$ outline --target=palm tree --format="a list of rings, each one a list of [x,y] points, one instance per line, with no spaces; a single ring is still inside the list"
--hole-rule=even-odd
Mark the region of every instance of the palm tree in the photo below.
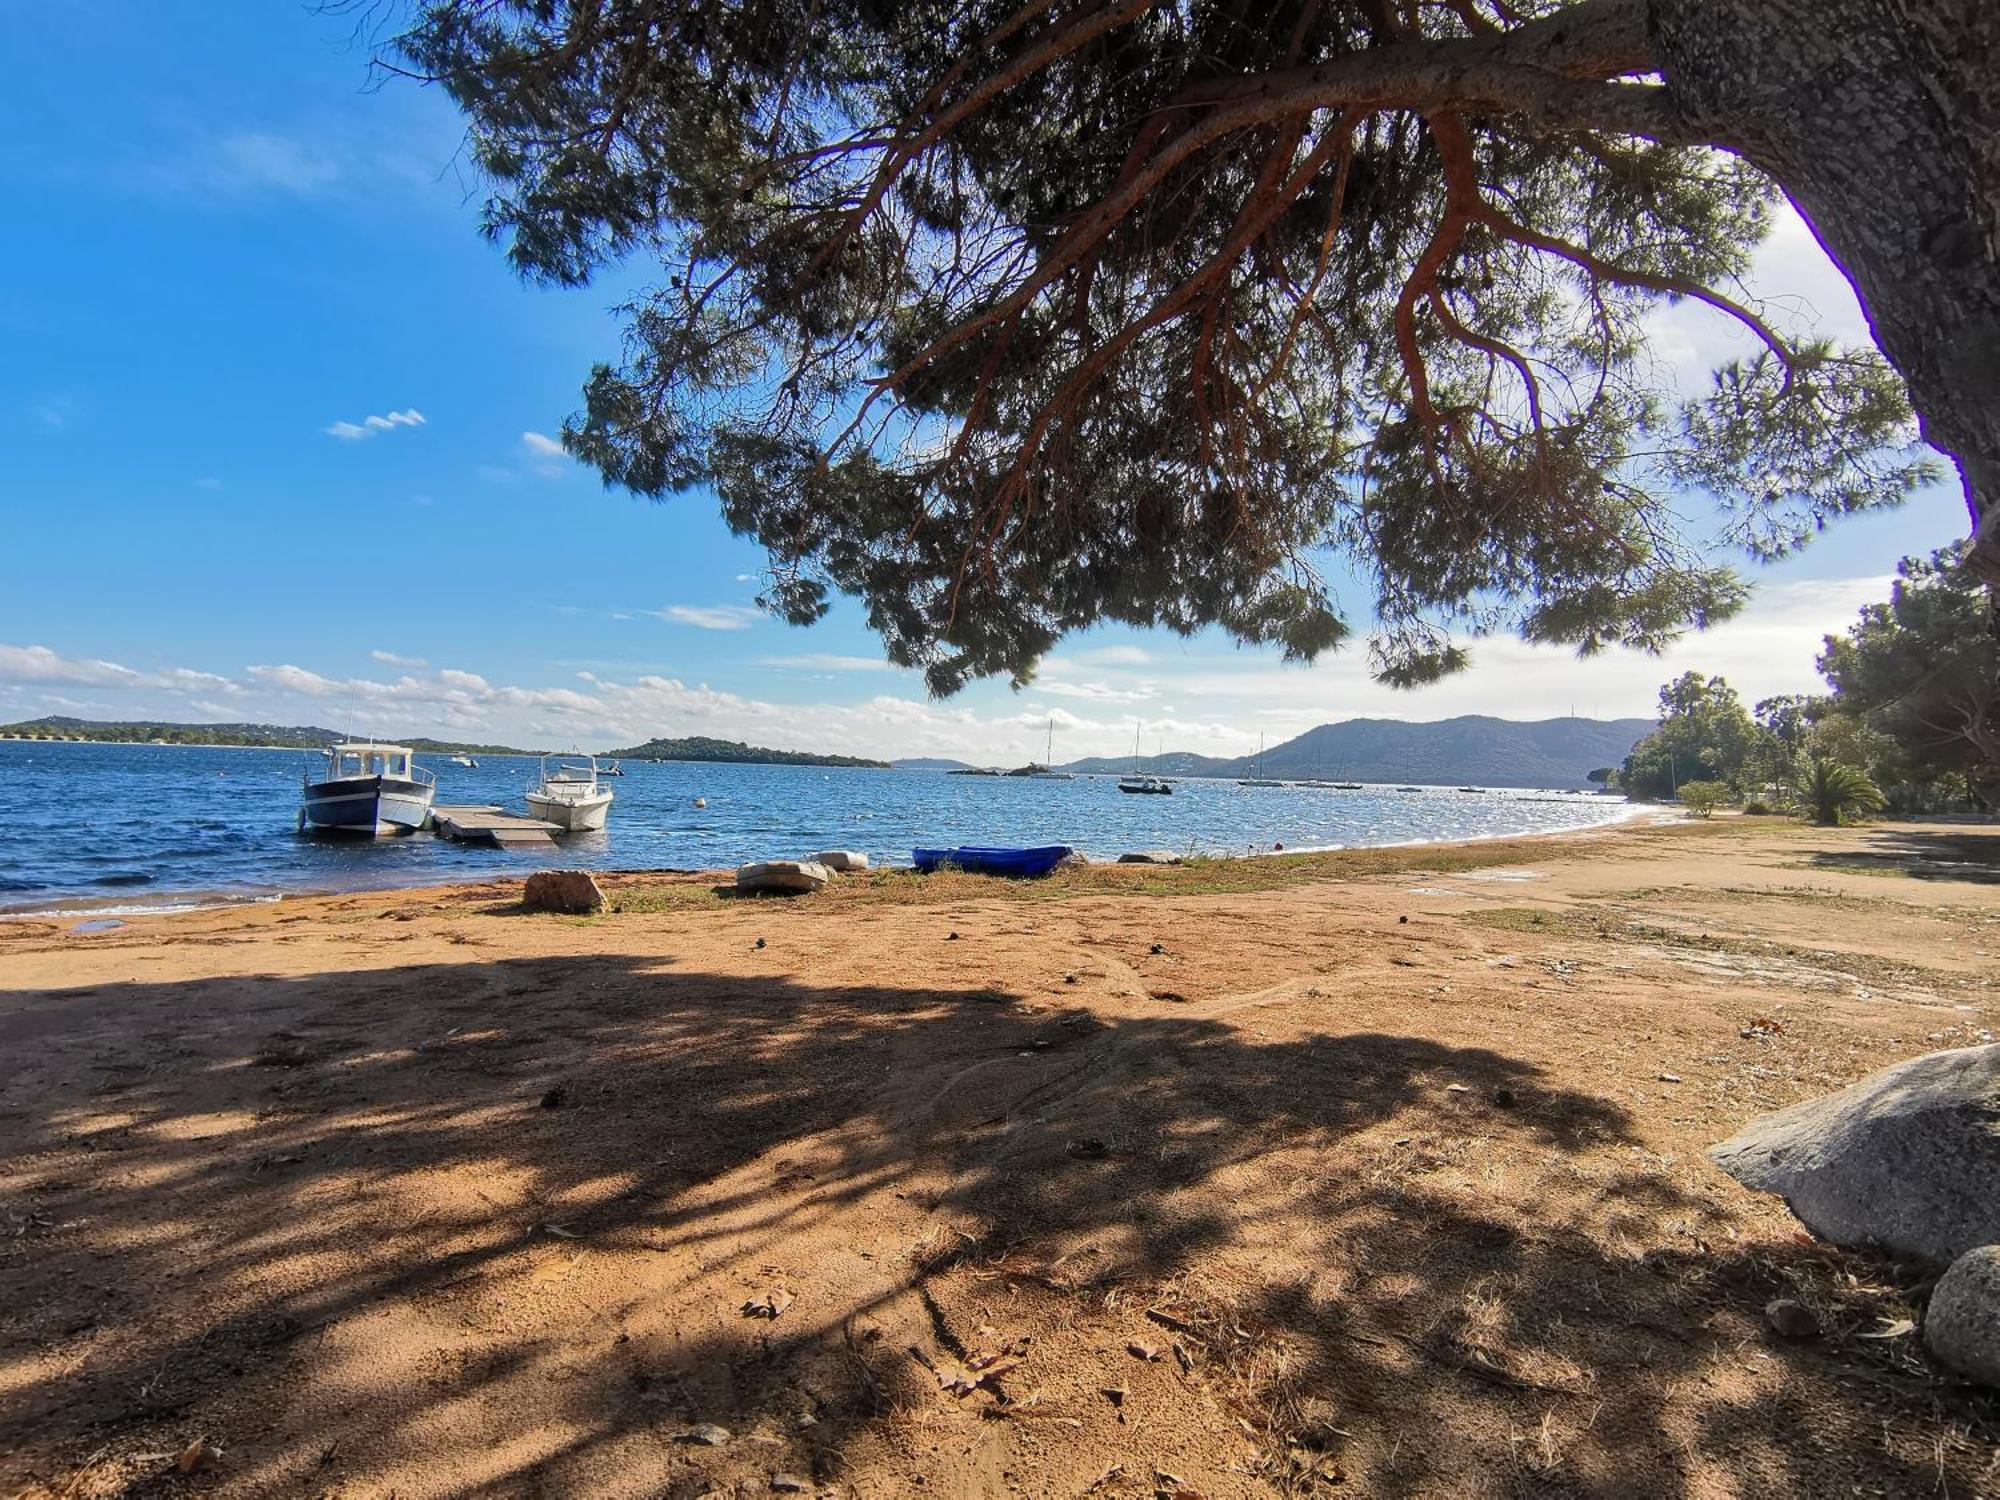
[[[1865,772],[1855,767],[1815,756],[1801,770],[1795,783],[1795,789],[1804,810],[1808,811],[1816,822],[1823,825],[1838,825],[1848,816],[1879,812],[1885,803],[1881,791]]]

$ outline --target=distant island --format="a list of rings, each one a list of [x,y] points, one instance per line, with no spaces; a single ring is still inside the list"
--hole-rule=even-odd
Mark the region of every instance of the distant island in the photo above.
[[[323,727],[241,723],[185,723],[142,721],[92,721],[62,716],[47,717],[0,726],[0,739],[227,747],[318,749],[356,736]],[[420,737],[395,741],[419,752],[480,755],[533,755],[541,753],[504,746]]]
[[[640,745],[604,752],[607,757],[620,760],[740,763],[872,768],[888,768],[888,762],[847,756],[778,750],[702,736],[684,738],[656,738]]]

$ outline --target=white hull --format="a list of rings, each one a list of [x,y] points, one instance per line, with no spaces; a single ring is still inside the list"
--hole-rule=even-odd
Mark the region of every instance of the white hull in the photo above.
[[[525,800],[533,816],[571,832],[594,831],[605,829],[613,794],[607,790],[587,797],[574,798],[545,795],[539,792],[526,792]]]

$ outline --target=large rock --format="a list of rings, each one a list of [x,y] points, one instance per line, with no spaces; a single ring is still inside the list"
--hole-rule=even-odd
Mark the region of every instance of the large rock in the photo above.
[[[869,858],[865,852],[846,850],[823,850],[811,856],[811,862],[821,864],[836,872],[862,871],[869,869]]]
[[[802,894],[818,890],[832,878],[832,871],[818,862],[781,860],[748,864],[737,869],[735,880],[739,892]]]
[[[2000,1044],[1931,1053],[1878,1072],[1845,1090],[1765,1116],[1709,1152],[1726,1171],[1748,1186],[1780,1194],[1809,1229],[1833,1242],[1948,1262],[1971,1248],[2000,1241]]]
[[[1970,1378],[2000,1388],[2000,1245],[1989,1245],[1971,1250],[1958,1258],[1935,1286],[1925,1315],[1924,1336],[1935,1357]]]
[[[584,870],[548,870],[530,875],[525,884],[522,901],[525,910],[577,914],[591,914],[600,911],[605,903],[604,895],[591,873]]]

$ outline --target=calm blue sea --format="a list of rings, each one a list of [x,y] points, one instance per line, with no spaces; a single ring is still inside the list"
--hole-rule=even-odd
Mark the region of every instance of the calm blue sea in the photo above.
[[[1216,853],[1378,845],[1577,828],[1619,820],[1631,811],[1621,800],[1558,793],[1289,789],[1243,788],[1231,781],[1182,780],[1174,797],[1121,795],[1110,777],[1045,782],[957,777],[935,772],[679,763],[627,765],[605,833],[570,837],[558,851],[513,852],[456,845],[424,835],[356,842],[302,836],[296,830],[301,772],[320,758],[300,751],[0,742],[0,911],[16,913],[155,907],[300,892],[409,886],[494,876],[557,864],[616,869],[718,868],[834,847],[862,849],[877,863],[907,864],[914,845],[1069,843],[1096,858],[1145,847]],[[532,758],[488,757],[473,771],[438,757],[419,757],[438,775],[440,802],[497,804],[517,811],[539,768]]]

